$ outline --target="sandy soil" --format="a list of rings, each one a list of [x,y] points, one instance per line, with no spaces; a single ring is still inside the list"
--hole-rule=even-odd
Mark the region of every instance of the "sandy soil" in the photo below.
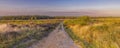
[[[20,31],[19,28],[15,27],[14,28],[10,26],[12,25],[7,24],[0,24],[0,33],[13,32],[13,31],[16,32]]]
[[[48,37],[45,38],[34,44],[30,47],[28,48],[78,48],[77,45],[75,45],[73,41],[65,31],[63,27],[63,26],[62,22],[54,31],[50,33]]]

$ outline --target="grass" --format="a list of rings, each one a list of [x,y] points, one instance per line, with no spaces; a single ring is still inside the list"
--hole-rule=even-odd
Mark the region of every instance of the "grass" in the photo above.
[[[120,40],[120,22],[118,17],[118,21],[115,17],[116,20],[114,22],[114,18],[111,19],[110,17],[109,21],[107,17],[106,21],[104,17],[104,20],[97,19],[99,20],[95,19],[88,19],[91,21],[81,21],[85,23],[84,25],[79,22],[82,22],[78,19],[70,21],[70,20],[65,21],[65,24],[64,22],[66,29],[66,30],[71,37],[75,42],[75,43],[79,45],[83,48],[119,48],[120,46],[120,42],[119,44]],[[82,20],[87,20],[85,19],[81,17]]]
[[[9,24],[16,25],[16,27],[20,27],[21,31],[19,32],[13,32],[15,31],[11,32],[6,32],[8,33],[4,32],[6,33],[0,33],[0,48],[14,48],[12,47],[19,48],[26,48],[33,44],[34,43],[38,41],[47,36],[48,36],[48,35],[59,23],[60,22],[62,21],[58,20],[31,20],[33,21],[29,20],[2,20],[1,19],[0,24]],[[25,26],[26,25],[28,26]]]

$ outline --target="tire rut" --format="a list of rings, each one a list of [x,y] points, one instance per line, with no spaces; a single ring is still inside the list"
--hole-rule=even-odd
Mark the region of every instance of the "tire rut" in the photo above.
[[[33,44],[31,47],[28,48],[78,48],[76,44],[75,46],[75,43],[73,41],[65,31],[63,25],[63,23],[61,23],[54,31],[49,34],[49,36],[41,40],[37,43]]]

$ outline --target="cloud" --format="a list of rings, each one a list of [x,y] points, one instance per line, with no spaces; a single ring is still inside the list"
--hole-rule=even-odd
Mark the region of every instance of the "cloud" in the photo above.
[[[83,15],[96,16],[120,16],[120,10],[118,9],[106,9],[92,10],[94,9],[90,10],[92,9],[88,9],[84,10],[86,9],[77,10],[69,11],[71,10],[67,11],[62,10],[64,11],[56,11],[58,10],[54,11],[50,11],[38,10],[28,10],[24,9],[24,10],[19,9],[17,10],[12,9],[10,10],[0,10],[0,14],[1,16],[4,15],[44,15],[57,16],[79,16]]]

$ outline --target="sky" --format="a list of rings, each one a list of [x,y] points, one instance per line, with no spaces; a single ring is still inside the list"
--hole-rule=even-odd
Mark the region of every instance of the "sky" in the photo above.
[[[96,16],[120,16],[120,0],[0,0],[0,16],[15,15],[43,15],[58,16],[79,16],[83,15]]]

